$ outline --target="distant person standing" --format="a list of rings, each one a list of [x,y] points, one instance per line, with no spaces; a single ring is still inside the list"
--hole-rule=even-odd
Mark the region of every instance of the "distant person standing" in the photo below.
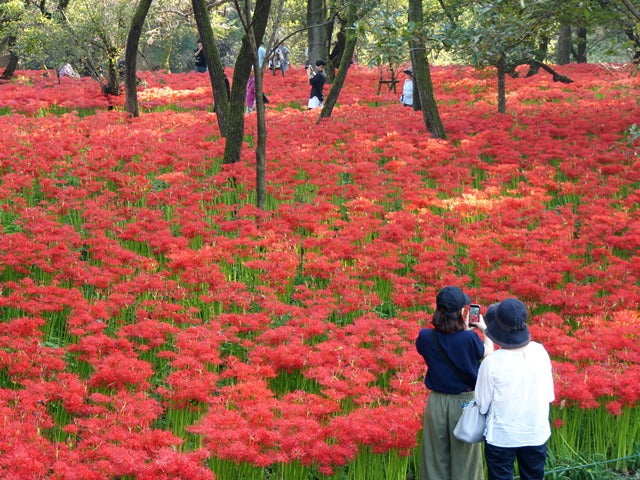
[[[280,49],[282,58],[281,65],[282,76],[284,76],[287,69],[288,69],[290,62],[290,51],[286,46],[284,43],[278,48]]]
[[[246,106],[246,113],[249,113],[255,110],[256,104],[256,91],[255,76],[253,70],[252,70],[249,78],[247,83],[247,87],[245,100]]]
[[[206,61],[203,50],[203,45],[201,39],[198,39],[197,43],[197,47],[194,53],[194,71],[197,73],[207,73],[207,66]]]
[[[258,55],[258,67],[262,67],[263,64],[266,56],[266,49],[262,43],[259,45],[257,53]]]
[[[310,97],[308,103],[308,109],[312,109],[322,107],[324,99],[323,90],[324,85],[327,79],[326,75],[324,72],[325,61],[321,60],[316,61],[317,72],[314,72],[310,66],[306,67],[309,80],[311,86]]]
[[[402,94],[400,98],[401,103],[405,106],[412,107],[413,105],[413,94],[414,86],[413,69],[409,68],[403,71],[407,76],[404,82]]]

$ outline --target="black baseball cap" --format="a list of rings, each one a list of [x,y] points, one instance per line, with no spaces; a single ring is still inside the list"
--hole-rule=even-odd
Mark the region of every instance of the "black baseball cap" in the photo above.
[[[438,294],[436,300],[436,304],[439,309],[447,313],[453,313],[458,312],[466,305],[471,303],[470,297],[466,294],[457,286],[445,286]]]

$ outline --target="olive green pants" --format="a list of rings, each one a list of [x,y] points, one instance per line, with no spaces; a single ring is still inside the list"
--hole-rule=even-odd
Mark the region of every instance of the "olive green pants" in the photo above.
[[[457,395],[453,395],[430,392],[424,414],[420,477],[421,480],[483,480],[483,472],[481,443],[469,444],[458,440],[453,434],[453,430],[462,412],[462,403],[473,399],[474,392],[465,392]]]

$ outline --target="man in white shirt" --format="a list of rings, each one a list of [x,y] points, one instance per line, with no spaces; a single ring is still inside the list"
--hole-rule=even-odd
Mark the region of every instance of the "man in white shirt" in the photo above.
[[[551,433],[549,421],[549,405],[554,399],[552,371],[549,355],[541,344],[532,341],[526,324],[527,314],[526,305],[514,298],[509,298],[498,304],[490,306],[485,316],[487,327],[485,334],[502,348],[486,358],[480,366],[475,391],[475,397],[482,413],[487,413],[487,422],[485,434],[485,456],[489,480],[509,480],[513,478],[514,462],[517,459],[521,480],[542,480],[544,476],[544,466],[546,458],[546,445]]]

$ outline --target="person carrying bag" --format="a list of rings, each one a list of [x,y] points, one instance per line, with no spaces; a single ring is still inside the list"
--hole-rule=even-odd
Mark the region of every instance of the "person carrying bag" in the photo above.
[[[485,336],[484,342],[469,326],[465,309],[472,301],[458,286],[443,287],[436,297],[436,309],[433,316],[433,328],[421,328],[416,341],[416,348],[426,363],[425,385],[429,389],[423,423],[423,438],[421,447],[420,480],[483,480],[481,444],[464,443],[453,435],[453,430],[461,415],[463,403],[473,401],[475,383],[481,359],[493,351],[493,343]],[[472,325],[482,331],[487,328],[480,314]]]

